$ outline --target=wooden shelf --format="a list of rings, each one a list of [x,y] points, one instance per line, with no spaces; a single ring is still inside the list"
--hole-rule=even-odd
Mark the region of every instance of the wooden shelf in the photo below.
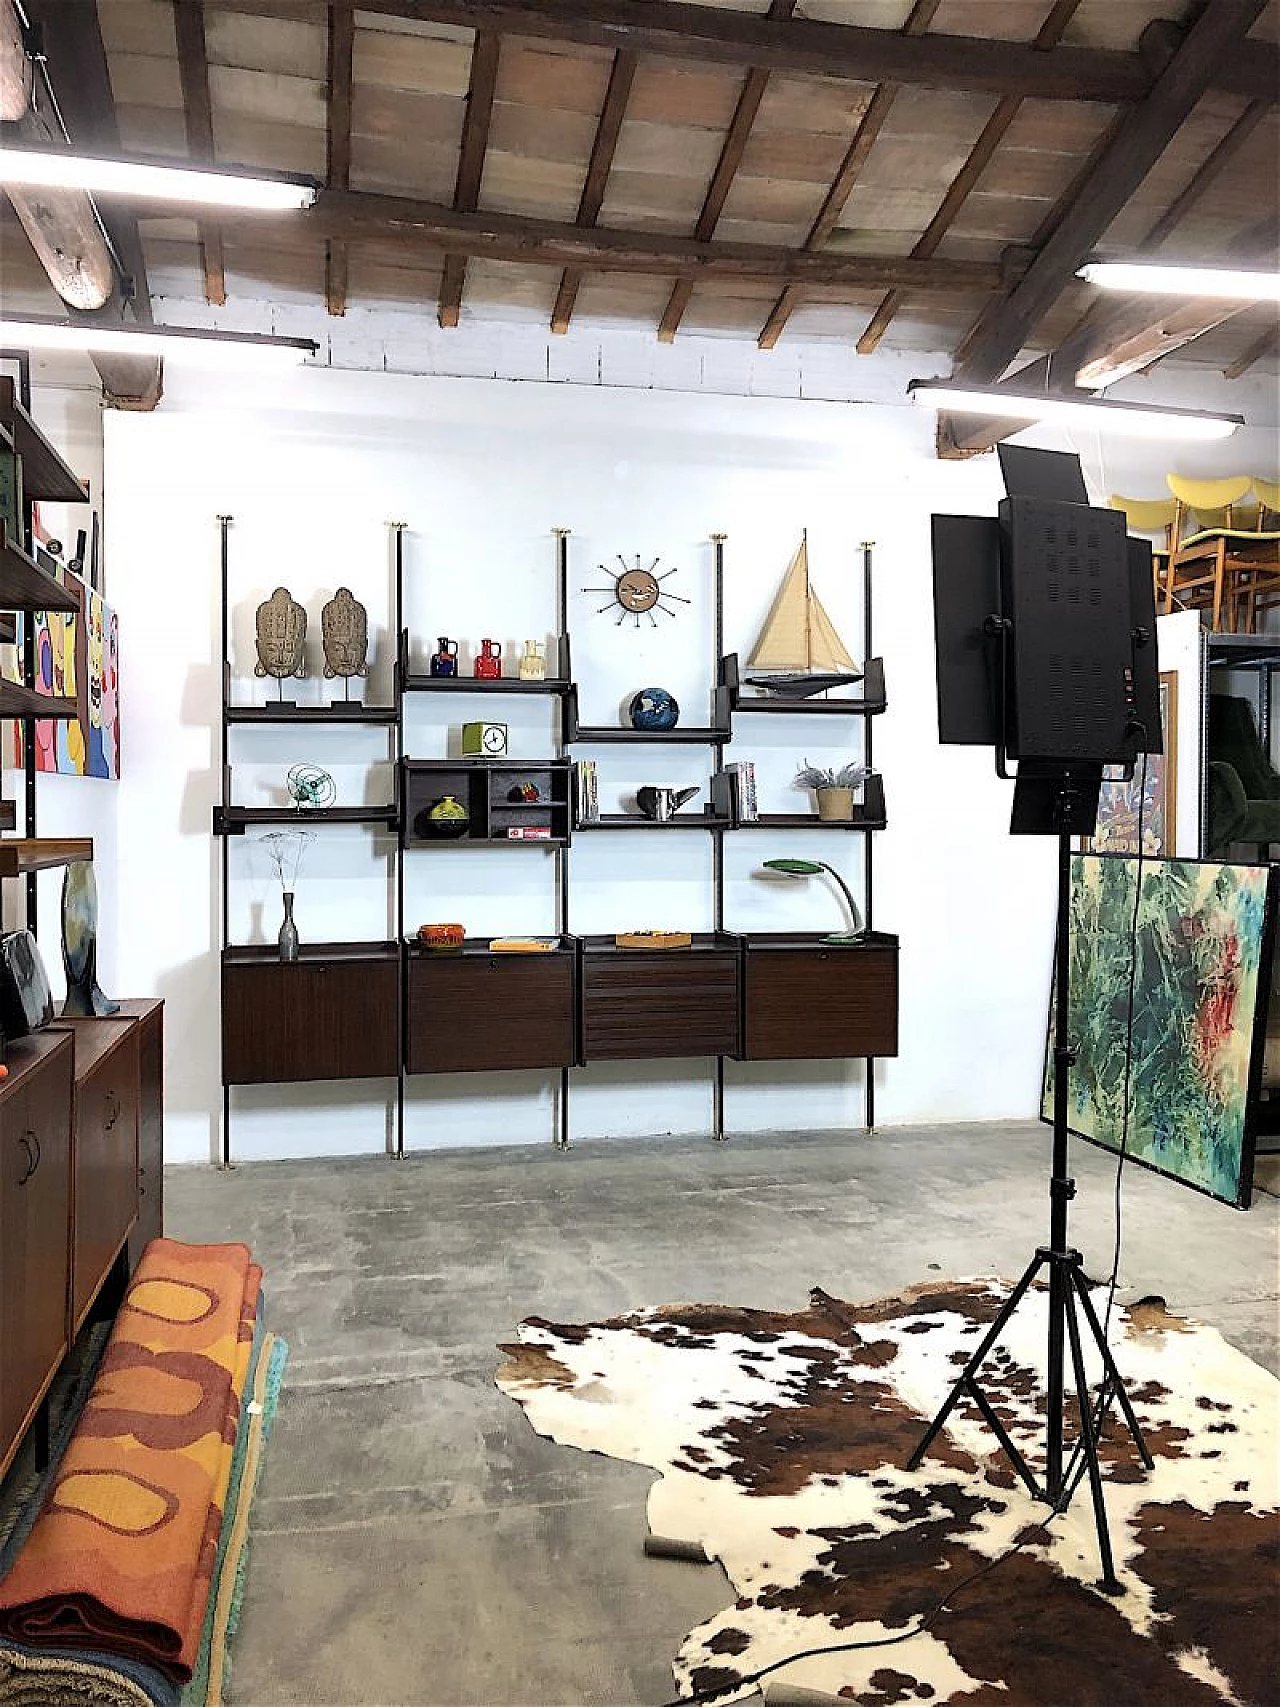
[[[598,819],[579,823],[575,828],[580,831],[619,830],[654,830],[658,831],[731,829],[730,819],[704,811],[700,813],[688,813],[682,817],[678,813],[665,820],[655,820],[641,814],[604,814]]]
[[[697,728],[679,726],[668,731],[643,731],[627,728],[614,728],[602,726],[576,726],[565,735],[565,744],[581,743],[600,744],[625,744],[642,743],[649,744],[724,745],[733,738],[730,729],[705,727]]]
[[[596,934],[584,936],[579,939],[584,956],[614,956],[626,959],[657,956],[667,959],[677,959],[691,954],[737,952],[740,946],[740,937],[737,933],[712,931],[691,933],[692,939],[690,945],[679,948],[626,948],[617,946],[613,934]]]
[[[0,878],[7,877],[93,859],[94,848],[92,838],[63,839],[33,838],[0,839]]]
[[[301,943],[298,963],[323,963],[359,961],[394,961],[399,957],[396,942],[384,941],[359,942]],[[222,951],[223,964],[230,965],[293,964],[280,961],[278,945],[272,943],[257,944],[229,944]]]
[[[883,659],[878,657],[865,660],[861,693],[827,698],[812,697],[808,699],[761,696],[757,698],[744,691],[739,675],[739,662],[736,654],[730,654],[722,662],[722,678],[728,688],[733,712],[782,714],[809,716],[862,716],[883,713],[887,705]]]
[[[71,698],[48,696],[7,680],[0,680],[0,718],[47,718],[56,720],[75,719],[79,716],[77,700]]]
[[[56,611],[78,613],[80,608],[79,600],[74,593],[54,580],[8,533],[5,523],[0,520],[0,609],[7,611]]]
[[[576,954],[577,946],[575,937],[562,935],[556,938],[556,932],[519,931],[511,935],[557,940],[554,948],[536,951],[493,951],[492,946],[493,938],[466,938],[460,947],[452,949],[430,949],[414,935],[406,939],[406,948],[411,957],[421,956],[434,960],[493,956],[502,961],[522,962],[528,960]]]
[[[225,711],[228,724],[284,725],[288,724],[355,725],[395,726],[400,715],[394,706],[370,706],[353,702],[349,704],[339,702],[326,706],[303,706],[287,704],[243,706],[228,706]]]
[[[823,820],[815,813],[763,813],[753,820],[739,820],[733,828],[743,830],[817,830],[850,833],[882,830],[888,827],[882,775],[877,773],[868,778],[864,786],[864,799],[854,805],[852,818],[845,820]]]
[[[293,807],[252,808],[239,806],[215,806],[213,810],[213,831],[214,835],[242,833],[249,826],[274,824],[306,829],[316,824],[346,824],[369,825],[394,828],[399,822],[398,806],[392,805],[312,808],[302,813]]]
[[[22,479],[25,496],[32,499],[82,503],[89,501],[86,490],[22,405],[12,376],[0,375],[0,423],[11,436],[14,451],[22,459]]]

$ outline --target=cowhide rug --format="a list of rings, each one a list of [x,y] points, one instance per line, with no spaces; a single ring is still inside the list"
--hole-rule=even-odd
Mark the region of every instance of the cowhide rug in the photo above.
[[[653,1534],[697,1544],[723,1563],[737,1602],[689,1634],[674,1664],[679,1693],[722,1689],[724,1703],[752,1694],[751,1676],[802,1650],[904,1635],[951,1590],[1022,1540],[1020,1548],[958,1592],[924,1632],[892,1645],[799,1660],[768,1679],[872,1707],[924,1702],[994,1707],[1258,1707],[1280,1701],[1277,1484],[1280,1384],[1208,1328],[1169,1314],[1157,1300],[1114,1313],[1111,1342],[1156,1466],[1144,1474],[1121,1424],[1111,1423],[1103,1447],[1110,1532],[1124,1596],[1103,1596],[1087,1482],[1066,1514],[1051,1520],[1013,1475],[975,1409],[964,1401],[916,1474],[903,1468],[925,1425],[1008,1292],[1001,1282],[943,1282],[869,1304],[848,1305],[815,1291],[810,1309],[792,1314],[702,1305],[649,1309],[591,1325],[525,1321],[496,1380],[547,1438],[660,1470],[647,1507]],[[984,1370],[984,1388],[1018,1444],[1038,1468],[1047,1300],[1033,1289]]]

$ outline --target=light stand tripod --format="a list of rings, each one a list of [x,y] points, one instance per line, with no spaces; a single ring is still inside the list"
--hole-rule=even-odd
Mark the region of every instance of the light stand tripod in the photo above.
[[[1077,1453],[1082,1455],[1089,1479],[1102,1567],[1101,1589],[1114,1595],[1124,1592],[1114,1569],[1097,1447],[1112,1395],[1116,1399],[1145,1468],[1154,1467],[1091,1299],[1079,1251],[1068,1247],[1068,1204],[1075,1194],[1075,1182],[1068,1174],[1068,1072],[1074,1061],[1069,1035],[1071,827],[1080,796],[1068,775],[1058,785],[1053,809],[1058,841],[1057,937],[1055,950],[1054,1089],[1050,1235],[1048,1245],[1039,1247],[910,1458],[907,1468],[916,1469],[962,1396],[973,1400],[1032,1497],[1049,1503],[1056,1511],[1066,1509],[1080,1476],[1074,1465],[1064,1465],[1065,1352],[1069,1348],[1079,1413]],[[1040,1484],[978,1383],[978,1372],[1041,1269],[1048,1269],[1048,1339],[1044,1484]],[[1103,1364],[1104,1375],[1096,1403],[1091,1401],[1082,1345],[1081,1314]]]

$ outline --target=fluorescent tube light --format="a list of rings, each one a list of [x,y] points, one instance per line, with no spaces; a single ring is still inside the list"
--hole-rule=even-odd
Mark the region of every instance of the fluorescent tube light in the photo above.
[[[312,205],[318,186],[299,177],[265,177],[254,173],[85,155],[63,150],[20,149],[6,146],[0,149],[0,184],[76,188],[96,193],[149,198],[264,211],[299,209]]]
[[[107,326],[90,323],[73,323],[44,317],[0,318],[0,347],[69,351],[102,352],[163,358],[228,368],[293,367],[317,352],[318,344],[306,339],[246,333],[161,326]]]
[[[1235,268],[1182,266],[1153,263],[1089,261],[1078,269],[1078,277],[1101,288],[1125,292],[1173,295],[1190,298],[1205,297],[1253,301],[1280,301],[1280,274],[1270,271]]]
[[[1225,438],[1245,423],[1242,416],[1163,408],[1158,406],[1099,399],[1078,400],[1049,395],[1014,392],[1004,388],[985,389],[953,385],[947,381],[911,381],[907,389],[915,402],[944,411],[1015,418],[1028,423],[1043,421],[1128,437],[1199,441]]]

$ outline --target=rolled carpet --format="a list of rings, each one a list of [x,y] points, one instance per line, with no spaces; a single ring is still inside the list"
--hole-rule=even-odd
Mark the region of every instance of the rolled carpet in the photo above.
[[[36,1650],[87,1650],[143,1663],[177,1684],[189,1682],[201,1639],[253,1343],[261,1273],[242,1244],[194,1246],[160,1238],[147,1247],[122,1305],[96,1379],[38,1521],[0,1591],[0,1637]]]

